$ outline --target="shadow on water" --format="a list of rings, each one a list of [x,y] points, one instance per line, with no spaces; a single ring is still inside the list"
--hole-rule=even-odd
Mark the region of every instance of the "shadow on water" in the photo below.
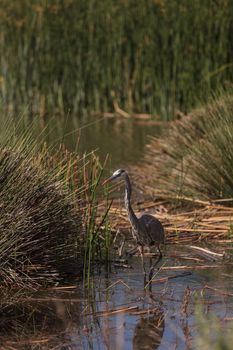
[[[129,262],[134,268],[113,268],[107,279],[104,271],[100,274],[93,275],[92,286],[88,291],[81,284],[64,287],[58,287],[32,294],[20,300],[16,306],[6,306],[1,312],[0,323],[0,342],[4,349],[59,349],[63,350],[74,349],[111,349],[124,350],[131,349],[135,350],[144,349],[191,349],[193,340],[197,334],[196,328],[195,305],[197,301],[202,305],[205,314],[209,315],[213,312],[222,320],[232,316],[233,310],[232,296],[220,292],[224,290],[228,292],[233,291],[232,271],[226,266],[221,264],[217,267],[202,269],[193,271],[188,275],[178,270],[179,260],[165,258],[162,267],[152,283],[152,291],[144,290],[140,258],[132,257]],[[169,270],[169,266],[177,266],[177,271]],[[173,278],[175,273],[179,277]]]

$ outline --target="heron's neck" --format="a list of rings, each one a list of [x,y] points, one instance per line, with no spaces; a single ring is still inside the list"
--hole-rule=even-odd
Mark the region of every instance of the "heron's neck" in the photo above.
[[[132,193],[131,184],[129,178],[129,177],[126,173],[125,180],[125,204],[127,211],[130,222],[134,230],[135,229],[136,231],[138,224],[138,219],[135,214],[132,208],[131,203],[131,191]]]

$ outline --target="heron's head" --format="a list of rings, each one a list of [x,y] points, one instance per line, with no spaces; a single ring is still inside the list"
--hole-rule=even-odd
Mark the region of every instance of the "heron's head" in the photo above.
[[[119,169],[117,170],[113,173],[111,177],[108,178],[103,182],[103,186],[104,185],[109,182],[120,179],[124,178],[126,174],[126,171],[122,169]]]

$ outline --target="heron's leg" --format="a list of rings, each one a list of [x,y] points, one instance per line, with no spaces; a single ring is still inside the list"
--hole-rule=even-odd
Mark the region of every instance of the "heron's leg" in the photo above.
[[[154,270],[153,265],[153,259],[154,258],[150,257],[150,264],[149,277],[148,275],[149,279],[149,291],[151,291],[151,282],[153,275]]]
[[[135,247],[131,248],[128,252],[127,250],[127,255],[133,256],[136,252],[138,249],[138,247]]]
[[[144,283],[146,283],[146,270],[144,260],[144,251],[143,246],[139,245],[138,244],[138,249],[140,254],[143,268],[144,276]]]
[[[163,255],[160,248],[160,246],[158,243],[157,249],[158,247],[159,255],[160,260],[159,261],[162,259]]]
[[[163,256],[161,251],[160,249],[160,245],[157,246],[159,253],[159,257],[158,257],[153,265],[151,264],[149,275],[149,280],[151,280],[153,276],[154,270],[157,264],[159,263]]]

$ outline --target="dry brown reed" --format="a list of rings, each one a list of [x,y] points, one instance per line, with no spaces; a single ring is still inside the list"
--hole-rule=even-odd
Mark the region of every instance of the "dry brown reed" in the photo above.
[[[145,212],[155,215],[163,224],[166,232],[166,243],[188,244],[192,242],[210,241],[217,240],[224,242],[233,242],[232,217],[233,219],[233,208],[228,206],[224,206],[206,201],[201,201],[198,206],[196,202],[193,204],[194,208],[181,211],[180,207],[176,209],[167,201],[162,201],[163,205],[161,207],[161,202],[149,201],[143,204]],[[117,231],[118,230],[126,236],[129,241],[133,238],[129,232],[131,228],[128,220],[127,213],[124,207],[118,208],[120,207],[116,204],[111,207],[110,213],[112,224],[112,228]],[[136,211],[136,215],[140,215],[140,211]],[[157,211],[159,207],[161,211]]]

